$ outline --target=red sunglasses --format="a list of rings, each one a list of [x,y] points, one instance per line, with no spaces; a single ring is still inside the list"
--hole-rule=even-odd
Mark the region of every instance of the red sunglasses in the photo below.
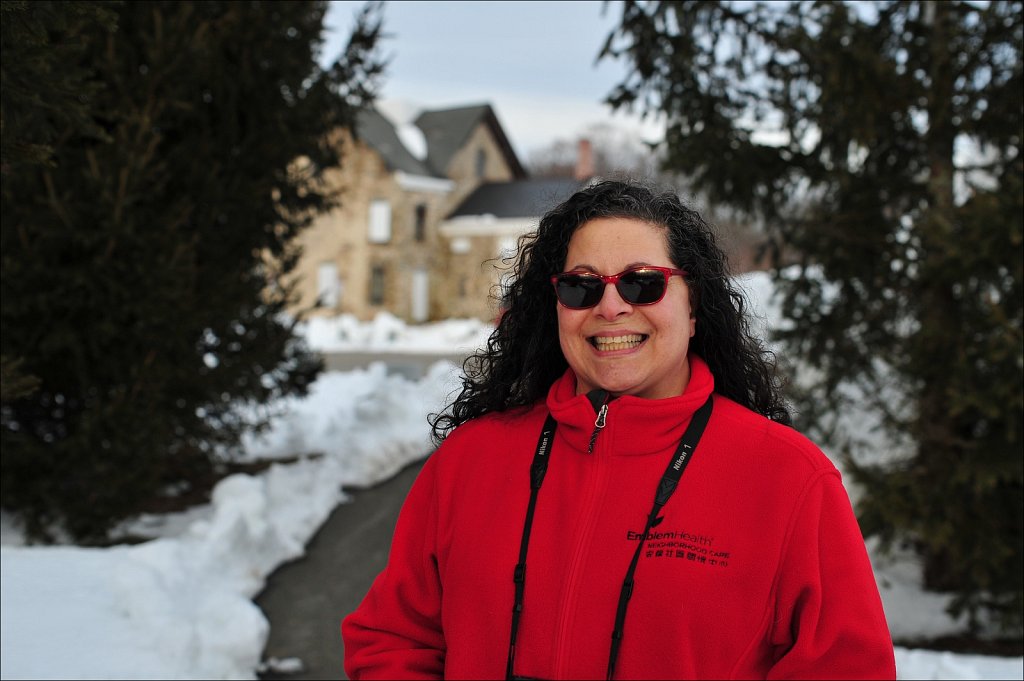
[[[606,284],[614,284],[621,298],[631,305],[650,305],[660,302],[666,293],[669,276],[686,276],[687,271],[679,269],[644,265],[631,268],[614,275],[600,275],[595,273],[576,271],[560,273],[551,277],[558,301],[565,307],[571,309],[585,309],[593,307],[599,303],[603,296]]]

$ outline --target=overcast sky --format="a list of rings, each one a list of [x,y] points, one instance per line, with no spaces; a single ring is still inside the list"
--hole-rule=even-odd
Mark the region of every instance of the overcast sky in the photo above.
[[[384,27],[390,36],[383,44],[383,53],[391,58],[381,94],[384,100],[399,100],[430,109],[487,102],[493,106],[521,160],[528,161],[530,151],[546,145],[556,139],[576,139],[589,124],[608,121],[646,140],[661,139],[663,128],[652,121],[642,122],[637,115],[613,114],[601,101],[626,74],[621,64],[606,59],[595,65],[596,56],[621,14],[618,4],[595,1],[397,1],[392,0],[384,6]],[[324,57],[333,57],[341,50],[362,2],[335,0],[325,21],[330,31]]]

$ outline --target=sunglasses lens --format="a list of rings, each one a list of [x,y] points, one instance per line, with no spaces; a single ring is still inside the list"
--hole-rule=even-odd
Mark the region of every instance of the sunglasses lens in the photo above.
[[[594,276],[567,274],[561,276],[557,279],[555,288],[558,300],[566,307],[579,309],[595,306],[600,300],[604,286],[600,279]]]
[[[662,272],[638,270],[622,275],[617,285],[617,289],[621,297],[628,303],[642,305],[655,303],[661,300],[665,292],[666,286],[666,278]]]

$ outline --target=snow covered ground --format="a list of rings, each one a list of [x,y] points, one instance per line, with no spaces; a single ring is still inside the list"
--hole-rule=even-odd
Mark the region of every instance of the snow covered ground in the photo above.
[[[257,459],[302,455],[298,462],[276,464],[260,475],[234,475],[217,484],[210,504],[178,515],[137,518],[123,529],[155,538],[139,545],[97,549],[72,546],[26,547],[7,517],[0,517],[0,678],[123,678],[144,679],[255,678],[269,623],[252,601],[276,566],[302,555],[305,544],[336,504],[346,501],[340,487],[367,485],[387,478],[430,449],[426,414],[441,409],[458,386],[457,368],[439,361],[418,382],[390,374],[381,362],[359,371],[325,373],[303,400],[292,400],[265,437],[246,439],[244,456]],[[490,328],[474,321],[456,320],[412,328],[389,316],[367,325],[347,318],[310,323],[304,330],[314,347],[333,350],[410,351],[444,354],[461,344],[471,348],[485,340]],[[921,591],[918,567],[910,556],[874,561],[881,591],[894,637],[933,636],[962,630],[943,611],[947,598]],[[897,666],[900,679],[1024,679],[1024,658],[999,658],[897,648]],[[763,274],[745,277],[742,283],[768,325],[774,312],[766,301],[772,288]]]

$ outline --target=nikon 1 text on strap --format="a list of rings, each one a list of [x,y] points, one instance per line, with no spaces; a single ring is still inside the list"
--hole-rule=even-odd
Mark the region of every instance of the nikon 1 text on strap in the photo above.
[[[647,519],[645,527],[625,576],[619,598],[610,649],[607,673],[607,679],[613,679],[617,657],[623,637],[626,612],[634,587],[633,576],[647,538],[652,528],[660,521],[658,515],[673,493],[695,450],[712,413],[713,401],[710,395],[707,400],[693,415],[657,488],[653,505]],[[512,615],[511,633],[506,672],[506,679],[527,677],[515,677],[513,671],[517,636],[525,589],[526,562],[529,540],[538,493],[546,472],[557,423],[550,414],[544,423],[531,469],[531,490],[520,548],[519,560],[514,571],[515,594]]]

